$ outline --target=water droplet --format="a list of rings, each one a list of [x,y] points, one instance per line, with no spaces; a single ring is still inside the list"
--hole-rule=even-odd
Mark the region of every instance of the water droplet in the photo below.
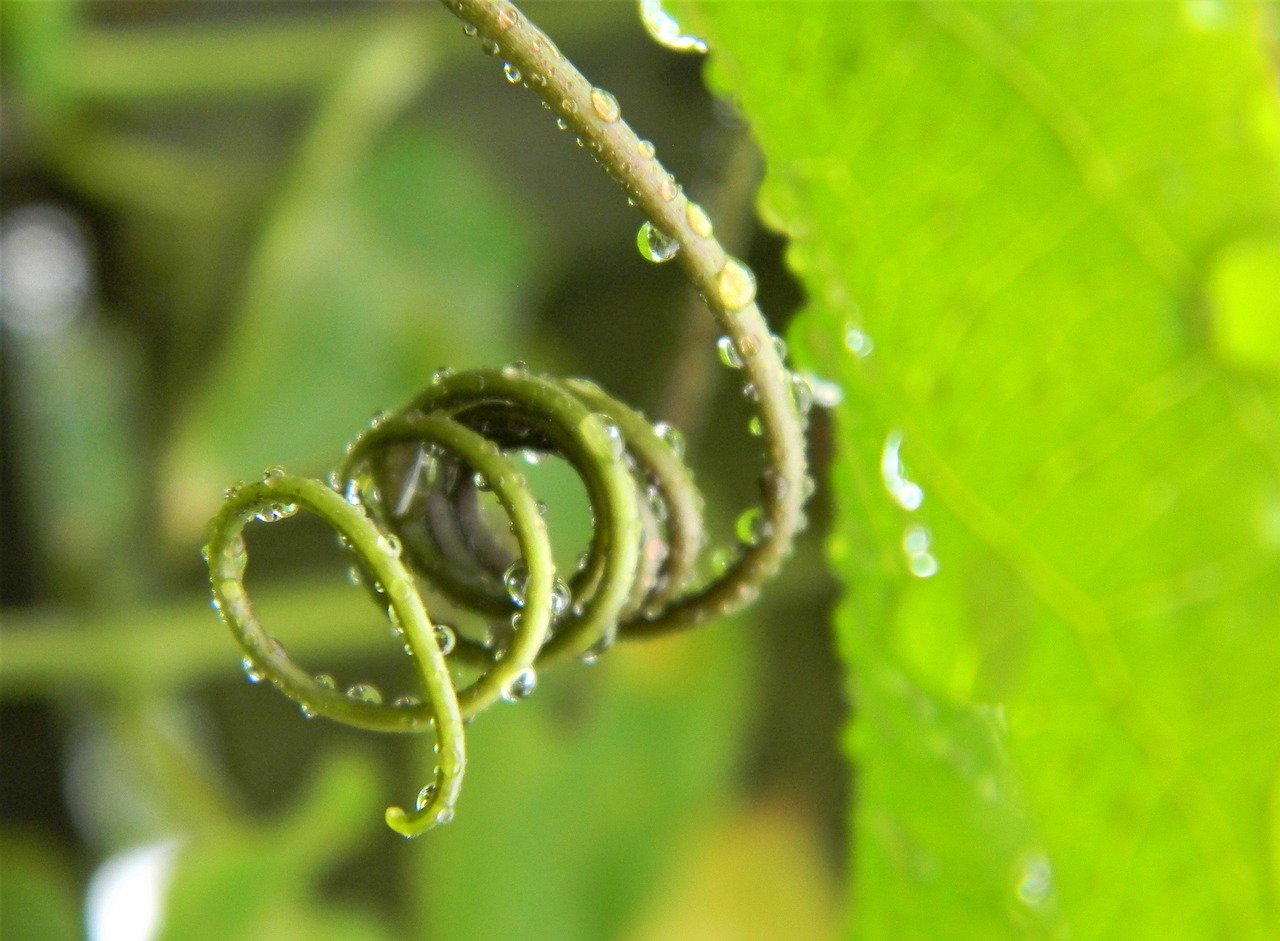
[[[453,372],[452,368],[445,366],[437,369],[432,376],[432,384],[436,384],[440,383],[449,377]]]
[[[814,403],[814,392],[806,376],[793,372],[790,376],[790,391],[792,400],[798,412],[803,416],[810,412]]]
[[[843,390],[837,383],[825,380],[809,374],[806,378],[812,393],[814,404],[825,409],[833,408],[843,403]]]
[[[921,487],[908,479],[900,455],[903,437],[900,431],[894,430],[887,435],[881,457],[881,469],[882,479],[887,491],[898,505],[908,512],[918,510],[924,499],[924,493]]]
[[[568,131],[568,125],[563,118],[557,118],[555,123],[558,129],[564,131]]]
[[[690,201],[686,206],[686,219],[693,232],[701,238],[710,238],[714,232],[711,220],[707,213],[697,203]]]
[[[851,326],[845,332],[845,346],[857,357],[864,358],[870,355],[874,349],[874,343],[870,336],[859,329]]]
[[[523,671],[502,691],[502,697],[506,702],[516,703],[528,698],[535,690],[537,682],[536,672],[531,668]]]
[[[436,823],[439,825],[447,825],[454,819],[455,811],[450,807],[444,807],[436,814]]]
[[[606,90],[599,88],[593,88],[591,92],[591,100],[593,109],[599,118],[607,123],[616,122],[620,117],[620,107],[615,96]]]
[[[1014,890],[1019,901],[1030,907],[1040,907],[1048,901],[1053,888],[1053,876],[1051,864],[1047,857],[1042,852],[1029,852],[1023,856],[1015,882]]]
[[[464,33],[467,37],[473,38],[478,35],[478,28],[474,25],[470,23],[465,23],[462,28]]]
[[[786,477],[773,468],[766,468],[761,472],[760,483],[761,492],[767,500],[773,503],[781,502],[786,496],[790,489],[790,485]]]
[[[399,538],[394,534],[389,533],[380,535],[378,539],[378,547],[384,554],[397,559],[401,555],[402,547]]]
[[[447,656],[455,649],[457,640],[456,633],[450,625],[442,623],[435,623],[432,627],[434,639],[442,655]]]
[[[723,364],[731,368],[738,369],[742,368],[744,362],[733,342],[732,338],[725,336],[721,336],[717,342],[717,348],[720,359]]]
[[[679,193],[680,189],[673,177],[668,174],[659,182],[659,196],[666,202],[671,202]]]
[[[248,681],[255,684],[262,682],[266,677],[266,673],[256,665],[252,659],[248,657],[244,657],[241,662],[241,666],[245,676]]]
[[[659,422],[652,427],[658,437],[663,440],[677,458],[683,458],[686,446],[684,435],[678,429],[665,422]]]
[[[269,482],[276,481],[282,478],[286,475],[285,469],[280,465],[272,465],[265,469],[263,476],[263,482]]]
[[[491,489],[488,479],[481,473],[477,471],[472,476],[472,481],[477,490],[483,492],[489,492]]]
[[[499,55],[500,47],[496,41],[487,38],[482,40],[481,49],[486,55],[493,56]]]
[[[504,75],[508,83],[513,84],[517,84],[521,82],[523,76],[519,68],[509,62],[505,62],[503,66]]]
[[[709,564],[712,574],[716,576],[724,575],[729,569],[736,557],[736,551],[728,547],[721,546],[713,551],[709,558]]]
[[[650,160],[654,158],[656,154],[656,149],[652,142],[647,140],[640,140],[637,145],[637,151],[642,158],[646,160]]]
[[[614,639],[612,635],[606,635],[589,648],[580,658],[581,663],[588,666],[596,664],[602,655],[609,650],[613,643]]]
[[[674,51],[706,54],[708,47],[703,40],[684,34],[677,21],[662,8],[661,0],[641,0],[640,7],[641,18],[646,29],[652,38],[661,45]]]
[[[299,704],[299,710],[303,718],[309,720],[315,718],[317,714],[317,712],[304,702]]]
[[[425,809],[429,805],[437,790],[436,785],[433,783],[423,787],[417,796],[416,801],[416,809],[420,811]]]
[[[382,702],[382,694],[376,687],[370,684],[356,684],[349,688],[346,693],[347,698],[353,701],[374,705],[380,705]]]
[[[576,115],[579,109],[577,102],[571,98],[564,98],[561,103],[561,111],[567,115]]]
[[[930,578],[937,574],[939,567],[938,560],[930,553],[931,535],[927,528],[919,524],[913,524],[905,530],[902,542],[903,548],[911,574],[919,578]]]
[[[553,618],[561,617],[569,608],[572,600],[571,592],[567,583],[562,579],[558,577],[554,579],[550,600],[551,614]]]
[[[761,419],[757,416],[753,416],[748,423],[748,431],[752,436],[759,437],[763,435],[763,425]]]
[[[495,19],[495,24],[498,30],[505,33],[519,23],[520,19],[520,15],[518,11],[511,7],[503,7],[497,13]]]
[[[637,246],[642,256],[647,260],[654,263],[663,263],[671,260],[678,254],[680,247],[678,242],[668,236],[660,230],[650,221],[646,221],[640,228],[637,235]]]
[[[735,525],[735,532],[740,542],[746,545],[753,546],[758,544],[762,539],[767,537],[771,528],[768,524],[760,508],[750,508],[740,515]]]
[[[517,561],[506,570],[504,577],[504,584],[508,595],[514,604],[519,607],[524,607],[528,578],[528,574],[524,561]]]
[[[625,452],[625,443],[620,429],[606,416],[602,414],[596,415],[600,420],[609,443],[611,457],[615,460],[621,460]]]
[[[728,312],[737,311],[749,305],[755,298],[756,283],[755,276],[747,266],[737,259],[729,257],[717,276],[717,289],[721,303]]]
[[[758,402],[760,397],[758,389],[754,383],[748,382],[742,386],[742,393],[745,398],[752,402]]]
[[[331,675],[325,674],[318,674],[313,677],[316,684],[328,690],[336,690],[336,681]]]
[[[392,707],[400,709],[409,709],[416,708],[422,705],[421,700],[414,696],[407,695],[398,697],[392,702]]]

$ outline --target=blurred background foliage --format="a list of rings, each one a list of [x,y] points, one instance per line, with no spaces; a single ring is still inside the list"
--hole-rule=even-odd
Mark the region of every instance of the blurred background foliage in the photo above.
[[[244,682],[234,646],[211,612],[198,548],[224,488],[273,464],[323,477],[372,414],[404,403],[436,370],[526,360],[535,370],[589,376],[658,418],[681,424],[722,539],[753,493],[756,461],[740,396],[717,363],[709,319],[674,270],[652,268],[634,250],[638,217],[615,187],[436,5],[421,3],[6,2],[2,7],[3,495],[3,936],[32,939],[620,938],[825,936],[835,926],[847,785],[836,746],[840,702],[824,612],[832,596],[812,543],[752,615],[671,641],[630,647],[592,667],[546,677],[529,703],[494,710],[470,729],[471,769],[456,823],[409,845],[381,825],[382,806],[407,800],[427,771],[426,744],[304,721],[285,699]],[[693,196],[716,208],[726,242],[756,265],[777,327],[799,300],[772,238],[756,230],[750,208],[759,168],[740,119],[702,90],[698,61],[670,54],[647,38],[633,4],[532,3],[527,10],[596,83],[611,87]],[[407,694],[410,679],[373,607],[350,584],[331,535],[310,520],[252,535],[254,592],[274,633],[317,670]],[[556,467],[537,467],[560,555],[576,559],[590,527],[575,480]]]

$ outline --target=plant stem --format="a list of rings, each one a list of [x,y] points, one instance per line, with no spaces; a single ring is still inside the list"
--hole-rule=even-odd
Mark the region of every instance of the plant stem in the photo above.
[[[673,178],[621,116],[614,96],[592,85],[538,27],[506,0],[442,0],[479,38],[485,50],[518,71],[525,86],[533,90],[568,129],[574,133],[656,227],[679,245],[678,260],[725,334],[731,338],[743,362],[744,379],[756,389],[766,465],[761,484],[763,516],[760,539],[747,547],[723,577],[673,604],[661,618],[635,624],[632,636],[653,634],[692,625],[735,610],[754,599],[761,584],[773,574],[790,551],[793,538],[803,524],[802,505],[809,491],[803,421],[793,399],[792,377],[780,359],[772,335],[754,299],[754,276],[717,242],[705,213],[688,199]]]

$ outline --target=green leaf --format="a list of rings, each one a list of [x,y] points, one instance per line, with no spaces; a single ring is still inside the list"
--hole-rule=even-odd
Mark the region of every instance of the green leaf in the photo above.
[[[852,938],[1273,938],[1280,930],[1275,869],[1280,822],[1275,810],[1280,740],[1280,395],[1275,387],[1280,258],[1280,122],[1262,34],[1263,5],[1197,4],[709,4],[684,9],[684,25],[712,42],[711,84],[740,100],[769,162],[761,214],[792,241],[787,256],[811,300],[791,333],[803,367],[844,386],[833,484],[840,513],[829,556],[847,586],[837,625],[856,707],[846,740],[857,771],[851,890]]]

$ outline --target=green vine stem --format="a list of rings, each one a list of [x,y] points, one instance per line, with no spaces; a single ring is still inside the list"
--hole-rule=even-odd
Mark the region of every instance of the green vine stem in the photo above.
[[[399,412],[382,416],[352,443],[330,486],[270,468],[262,480],[235,488],[212,523],[213,535],[206,551],[216,604],[245,653],[249,678],[269,681],[301,705],[302,711],[378,732],[433,732],[439,757],[434,782],[422,790],[415,812],[389,808],[386,822],[408,837],[452,818],[465,764],[462,723],[500,699],[517,702],[533,692],[541,669],[572,659],[592,663],[620,637],[651,637],[733,612],[751,601],[790,551],[808,493],[803,416],[813,395],[805,382],[789,373],[755,301],[755,276],[715,240],[710,222],[624,121],[614,96],[589,84],[541,31],[507,2],[444,0],[488,53],[503,56],[507,77],[535,89],[649,216],[640,238],[669,258],[675,253],[726,334],[720,342],[722,359],[740,369],[758,412],[750,428],[764,440],[761,504],[739,518],[737,558],[713,566],[709,577],[698,565],[703,544],[702,499],[682,458],[682,437],[670,427],[654,424],[589,381],[535,375],[523,363],[464,372],[438,371],[427,388]],[[273,522],[301,509],[319,516],[336,529],[417,668],[426,702],[406,698],[387,705],[373,688],[360,684],[341,694],[332,679],[303,670],[259,625],[243,583],[248,554],[241,534],[250,520]],[[541,511],[515,458],[537,462],[549,455],[566,461],[583,481],[595,520],[589,548],[567,580],[557,573]],[[481,633],[430,622],[422,595],[428,588],[487,625]],[[509,525],[496,524],[484,502],[490,492]]]
[[[715,238],[709,216],[689,200],[670,172],[657,160],[653,147],[642,140],[621,116],[621,109],[613,94],[592,85],[537,26],[506,0],[442,0],[481,41],[483,50],[504,60],[581,141],[660,232],[680,247],[676,257],[735,348],[745,379],[756,395],[767,465],[761,479],[763,518],[758,528],[761,536],[721,578],[675,604],[663,616],[634,627],[631,634],[656,634],[733,612],[752,600],[783,562],[803,521],[803,504],[809,493],[803,423],[795,399],[797,379],[783,365],[772,335],[755,301],[755,276],[742,262],[729,255]]]
[[[329,522],[377,579],[388,602],[387,612],[419,670],[440,755],[435,783],[422,790],[416,811],[407,813],[399,807],[387,808],[387,825],[408,837],[452,818],[465,764],[462,721],[444,657],[412,577],[400,562],[397,545],[372,524],[364,512],[318,481],[290,476],[274,467],[260,481],[233,489],[213,522],[213,535],[205,550],[216,607],[228,622],[246,654],[245,669],[249,677],[268,678],[280,690],[310,712],[366,729],[415,729],[423,725],[423,707],[388,709],[359,697],[345,696],[296,664],[281,645],[261,628],[243,583],[248,558],[241,532],[250,520],[277,521],[305,508]]]

